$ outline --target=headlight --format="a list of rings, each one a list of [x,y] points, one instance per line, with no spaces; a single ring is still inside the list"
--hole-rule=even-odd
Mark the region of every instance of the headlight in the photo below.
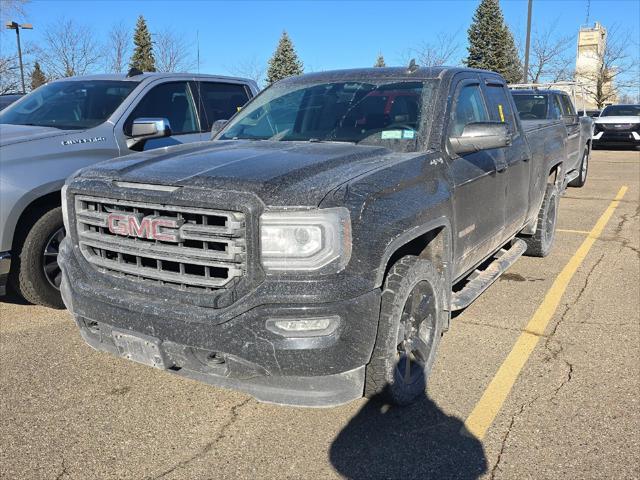
[[[261,217],[261,252],[263,265],[267,271],[317,271],[325,268],[333,273],[342,270],[348,263],[351,253],[351,227],[349,211],[345,208],[330,208],[317,210],[265,212]]]

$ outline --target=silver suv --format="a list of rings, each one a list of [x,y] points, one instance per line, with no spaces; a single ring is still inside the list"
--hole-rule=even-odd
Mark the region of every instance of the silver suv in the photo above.
[[[0,295],[4,295],[7,281],[29,302],[54,307],[63,307],[59,292],[61,274],[57,262],[59,244],[64,236],[60,192],[66,178],[75,171],[94,163],[134,152],[187,143],[209,140],[211,128],[217,120],[230,119],[258,90],[256,83],[245,79],[206,75],[131,72],[127,75],[101,75],[69,78],[48,83],[0,112]]]

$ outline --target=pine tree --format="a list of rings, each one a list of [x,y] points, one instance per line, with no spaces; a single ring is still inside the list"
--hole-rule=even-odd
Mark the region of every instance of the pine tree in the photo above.
[[[293,44],[286,31],[283,31],[276,50],[268,63],[267,77],[266,82],[270,84],[287,77],[303,74],[303,64],[296,54]]]
[[[39,62],[35,61],[34,68],[31,73],[31,90],[34,90],[42,85],[44,85],[47,81],[46,77],[40,66]]]
[[[144,18],[141,14],[138,18],[134,34],[134,42],[135,48],[130,61],[130,68],[136,68],[141,71],[146,72],[156,72],[151,36]]]
[[[386,64],[383,56],[380,52],[374,65],[374,67],[386,67]]]
[[[491,70],[501,74],[510,83],[521,81],[522,68],[513,37],[504,20],[498,0],[482,0],[475,12],[472,23],[468,30],[468,56],[465,62],[468,67]]]

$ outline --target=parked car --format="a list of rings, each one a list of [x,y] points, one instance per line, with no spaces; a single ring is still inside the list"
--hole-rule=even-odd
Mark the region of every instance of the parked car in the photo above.
[[[20,93],[15,93],[17,94],[4,94],[0,95],[0,111],[1,111],[19,99],[24,95]]]
[[[566,129],[559,121],[542,120],[537,128],[524,131],[505,81],[497,73],[463,68],[408,68],[350,70],[310,74],[279,81],[250,102],[208,143],[126,156],[82,170],[69,178],[63,191],[67,236],[61,245],[62,295],[86,342],[94,348],[201,381],[247,392],[262,401],[324,407],[383,392],[393,403],[407,404],[423,392],[442,332],[448,329],[452,311],[464,309],[522,254],[544,257],[552,247],[565,162]]]
[[[629,147],[640,148],[640,105],[609,105],[604,108],[600,116],[595,120],[593,141],[595,147],[606,146]]]
[[[564,173],[566,185],[573,187],[584,187],[588,173],[589,160],[591,149],[593,122],[589,116],[578,116],[570,97],[565,91],[548,89],[514,89],[512,91],[519,115],[525,129],[536,128],[538,122],[543,121],[553,120],[564,124],[566,129],[566,138],[567,160]]]
[[[586,110],[585,112],[587,116],[591,117],[592,118],[596,118],[600,116],[601,111],[599,110]]]
[[[61,275],[57,262],[59,244],[64,235],[61,208],[60,190],[66,177],[78,169],[97,162],[133,152],[210,139],[210,126],[219,118],[228,118],[258,92],[255,82],[244,79],[205,75],[132,72],[128,75],[102,75],[70,78],[49,83],[35,90],[0,113],[0,294],[4,294],[8,276],[15,288],[28,302],[55,307],[63,307],[59,292]]]

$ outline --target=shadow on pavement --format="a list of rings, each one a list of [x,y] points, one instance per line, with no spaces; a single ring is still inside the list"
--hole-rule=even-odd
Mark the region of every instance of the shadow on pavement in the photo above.
[[[1,297],[0,298],[0,303],[3,303],[19,305],[32,305],[26,301],[19,295],[15,292],[11,285],[7,285],[6,295]]]
[[[410,480],[415,479],[477,479],[487,471],[487,461],[479,439],[459,434],[463,423],[460,419],[445,414],[426,395],[410,406],[402,407],[391,406],[384,403],[384,393],[371,399],[338,435],[330,448],[330,460],[337,471],[348,478],[357,480],[396,479]]]

